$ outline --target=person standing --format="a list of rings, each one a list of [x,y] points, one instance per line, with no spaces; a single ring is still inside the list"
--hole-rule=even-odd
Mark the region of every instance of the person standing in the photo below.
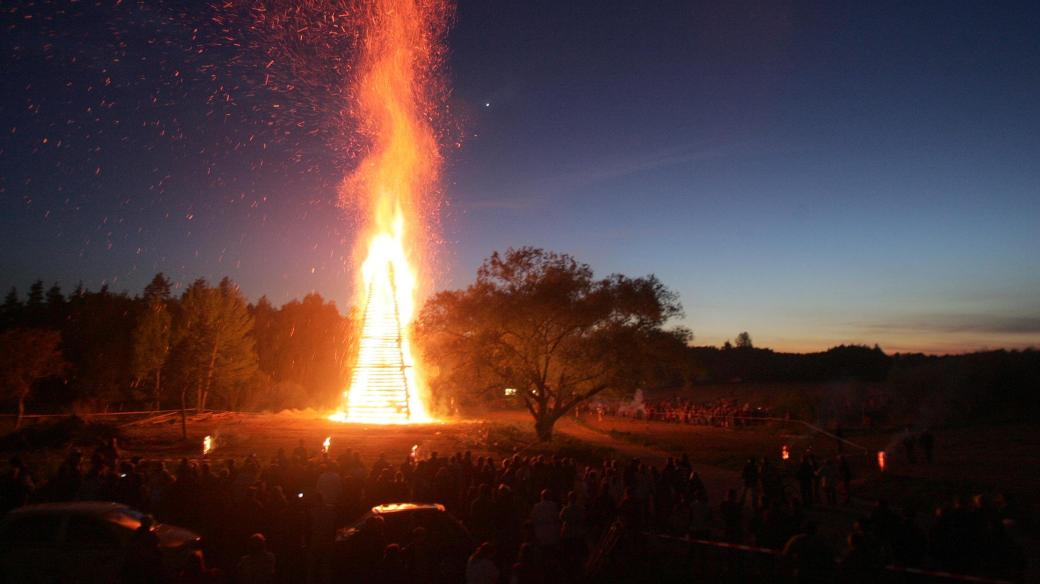
[[[536,540],[540,547],[555,547],[559,542],[560,538],[559,507],[556,502],[551,499],[551,492],[547,489],[543,489],[540,494],[540,500],[532,509],[530,518],[533,525]]]
[[[814,471],[811,461],[808,455],[803,455],[796,473],[796,478],[799,484],[801,497],[803,504],[807,507],[811,506],[813,502],[813,493]]]
[[[139,527],[135,530],[128,547],[123,569],[122,582],[127,584],[140,583],[151,583],[163,581],[163,569],[158,537],[153,530],[154,521],[151,516],[146,515],[141,518]]]
[[[236,570],[236,582],[240,584],[275,584],[276,559],[274,554],[267,549],[265,536],[261,533],[254,533],[249,537],[248,546],[248,553],[240,558]]]
[[[743,484],[743,490],[741,496],[741,504],[742,506],[750,493],[750,503],[753,508],[757,508],[759,502],[758,497],[759,471],[757,464],[753,458],[748,458],[741,473]]]
[[[720,515],[723,521],[724,529],[723,539],[730,543],[741,543],[743,538],[743,517],[742,506],[737,498],[735,489],[730,489],[727,494],[726,498],[720,503]]]
[[[908,462],[912,464],[916,463],[916,437],[912,432],[910,427],[908,426],[904,432],[904,436],[902,440],[902,444],[905,450]]]
[[[469,558],[467,562],[466,573],[466,584],[497,584],[499,576],[499,571],[494,561],[494,546],[489,542],[483,542]]]
[[[843,500],[843,504],[848,505],[851,501],[851,488],[852,472],[847,460],[843,455],[838,455],[838,479],[841,485]]]
[[[930,430],[927,429],[922,432],[918,439],[924,453],[925,461],[930,464],[933,460],[935,442],[935,438]]]
[[[819,468],[816,473],[819,480],[822,496],[821,500],[826,502],[827,505],[834,506],[837,504],[837,471],[834,461],[827,459]]]

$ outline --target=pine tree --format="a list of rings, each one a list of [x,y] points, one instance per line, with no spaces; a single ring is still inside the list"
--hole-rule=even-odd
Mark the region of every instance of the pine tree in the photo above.
[[[158,272],[153,278],[149,284],[143,290],[142,298],[150,305],[156,302],[168,303],[170,297],[172,285],[169,279],[161,272]]]
[[[31,285],[27,300],[27,306],[32,309],[36,309],[42,305],[44,298],[44,290],[43,292],[44,285],[42,280],[37,280]]]
[[[21,320],[23,306],[20,300],[16,287],[12,286],[5,298],[2,307],[0,307],[0,323],[5,327],[11,326]]]
[[[26,309],[27,322],[33,326],[40,326],[44,324],[45,317],[44,306],[44,285],[42,280],[36,280],[30,287],[26,303]]]

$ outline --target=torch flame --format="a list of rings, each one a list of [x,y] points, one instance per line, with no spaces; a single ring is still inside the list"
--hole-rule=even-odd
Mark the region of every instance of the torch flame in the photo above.
[[[331,436],[327,436],[323,442],[321,452],[324,454],[328,453],[331,443]]]
[[[886,463],[886,455],[885,451],[877,451],[877,460],[878,466],[880,471],[884,471]]]
[[[420,371],[411,351],[410,326],[415,314],[418,274],[415,266],[423,250],[421,217],[439,170],[440,156],[437,142],[430,120],[437,83],[436,68],[444,52],[441,42],[447,24],[447,6],[441,0],[369,0],[364,7],[364,26],[353,88],[354,105],[350,110],[370,145],[364,158],[343,184],[344,195],[367,212],[369,229],[364,238],[368,255],[362,264],[359,290],[362,324],[356,360],[341,410],[330,417],[337,421],[376,423],[407,423],[431,420],[423,398]]]
[[[213,438],[209,435],[204,437],[202,445],[202,454],[205,455],[209,454],[212,450],[214,446],[214,442]]]
[[[783,445],[782,448],[781,454],[782,460],[789,460],[790,456],[789,450],[787,445]]]

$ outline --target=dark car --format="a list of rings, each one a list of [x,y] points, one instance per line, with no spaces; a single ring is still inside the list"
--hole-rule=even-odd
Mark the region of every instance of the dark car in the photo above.
[[[54,582],[112,582],[119,579],[128,546],[136,529],[141,525],[142,514],[128,506],[116,503],[84,501],[23,506],[8,513],[0,523],[0,581],[13,583]],[[200,537],[189,530],[166,524],[156,524],[154,530],[159,539],[165,569],[169,574],[183,565],[187,557],[198,545]]]
[[[442,504],[396,503],[376,506],[351,525],[337,531],[333,564],[337,577],[349,579],[368,578],[377,575],[386,545],[396,543],[402,548],[404,561],[409,569],[434,577],[434,581],[458,582],[464,578],[466,561],[474,546],[473,539],[461,522],[445,510]]]

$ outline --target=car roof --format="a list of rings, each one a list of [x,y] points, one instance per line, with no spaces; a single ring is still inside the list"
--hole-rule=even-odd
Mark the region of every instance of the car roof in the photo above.
[[[431,511],[444,512],[445,509],[443,505],[435,503],[394,503],[392,504],[385,504],[376,506],[371,509],[372,513],[376,515],[380,515],[411,511]]]
[[[133,511],[126,505],[114,502],[96,501],[75,501],[69,502],[48,503],[29,505],[12,510],[10,514],[56,514],[69,513],[102,516],[114,511]]]

